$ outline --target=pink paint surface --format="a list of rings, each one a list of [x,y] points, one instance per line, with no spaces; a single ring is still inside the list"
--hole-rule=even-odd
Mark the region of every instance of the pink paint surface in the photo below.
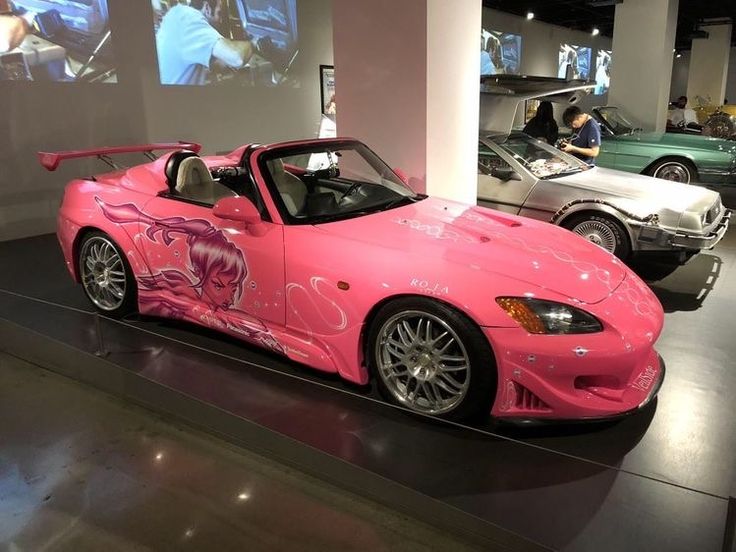
[[[410,295],[431,297],[464,312],[485,334],[496,358],[488,358],[488,369],[496,369],[499,381],[491,413],[500,417],[573,419],[610,416],[633,410],[650,399],[662,373],[654,345],[663,327],[663,311],[656,297],[638,277],[608,252],[559,227],[478,207],[431,198],[413,204],[342,221],[313,225],[284,225],[263,175],[255,168],[253,176],[271,219],[252,227],[213,216],[211,208],[157,195],[165,189],[165,156],[154,162],[89,180],[74,180],[68,185],[58,220],[58,236],[70,274],[78,279],[75,257],[80,236],[90,228],[106,232],[126,254],[137,282],[140,312],[194,322],[274,351],[319,370],[338,373],[347,380],[363,384],[371,378],[362,356],[368,316],[375,306],[394,297]],[[595,315],[603,324],[603,332],[581,335],[530,335],[494,301],[499,296],[533,297],[573,305]],[[209,166],[238,165],[243,147],[230,155],[203,159]],[[257,169],[259,156],[282,145],[257,147],[249,157]]]

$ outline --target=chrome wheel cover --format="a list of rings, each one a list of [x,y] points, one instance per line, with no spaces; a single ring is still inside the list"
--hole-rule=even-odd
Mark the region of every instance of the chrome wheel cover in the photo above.
[[[690,172],[685,166],[680,163],[673,162],[671,163],[667,163],[658,168],[654,175],[654,177],[671,181],[686,183],[690,183]]]
[[[106,311],[113,311],[121,306],[125,298],[127,284],[124,266],[121,258],[111,241],[101,236],[96,236],[85,241],[80,256],[80,267],[82,283],[89,298],[99,308]]]
[[[386,387],[399,403],[414,411],[426,414],[437,415],[451,411],[460,404],[468,393],[470,381],[470,361],[469,356],[460,338],[452,328],[438,317],[423,311],[403,311],[389,318],[380,329],[375,346],[378,373]]]
[[[618,244],[616,237],[613,231],[608,225],[603,222],[595,220],[586,220],[576,225],[572,230],[575,233],[612,253],[614,253]]]

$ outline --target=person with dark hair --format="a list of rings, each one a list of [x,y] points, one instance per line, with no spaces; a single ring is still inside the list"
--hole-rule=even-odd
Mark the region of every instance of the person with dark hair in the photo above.
[[[249,61],[255,50],[252,41],[237,41],[225,39],[216,28],[222,23],[223,0],[191,0],[190,5],[178,4],[170,8],[163,18],[156,37],[161,84],[179,84],[200,85],[207,84],[211,66],[215,61],[227,67],[241,68]]]
[[[549,144],[554,145],[558,139],[559,133],[559,129],[553,115],[553,108],[551,102],[547,101],[542,101],[538,107],[535,116],[530,119],[522,131],[531,136],[545,140]]]
[[[595,165],[595,158],[600,154],[601,135],[600,126],[598,122],[588,114],[583,112],[578,106],[569,106],[563,114],[563,121],[564,125],[572,129],[573,133],[568,141],[563,142],[561,149],[566,152],[574,155],[583,161],[591,165]]]

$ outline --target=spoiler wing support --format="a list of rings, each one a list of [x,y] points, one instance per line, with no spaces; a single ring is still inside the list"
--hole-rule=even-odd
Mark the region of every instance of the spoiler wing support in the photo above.
[[[50,171],[55,171],[63,160],[92,157],[96,157],[109,165],[116,170],[120,168],[109,156],[112,155],[130,153],[142,153],[152,160],[155,160],[154,151],[172,151],[185,149],[199,153],[203,147],[200,144],[191,142],[177,142],[173,143],[158,143],[128,146],[118,146],[84,150],[78,150],[58,152],[38,152],[39,160],[43,167]]]

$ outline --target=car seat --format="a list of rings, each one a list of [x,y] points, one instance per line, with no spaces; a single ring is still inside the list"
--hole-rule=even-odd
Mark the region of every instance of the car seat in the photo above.
[[[275,184],[290,215],[295,216],[303,211],[305,205],[307,194],[307,188],[301,179],[285,170],[282,159],[273,159],[266,162]]]
[[[224,197],[233,197],[238,195],[225,186],[214,181],[210,172],[204,161],[191,151],[182,151],[172,154],[166,165],[165,171],[170,189],[173,183],[173,192],[176,196],[198,202],[213,205],[220,199]]]

